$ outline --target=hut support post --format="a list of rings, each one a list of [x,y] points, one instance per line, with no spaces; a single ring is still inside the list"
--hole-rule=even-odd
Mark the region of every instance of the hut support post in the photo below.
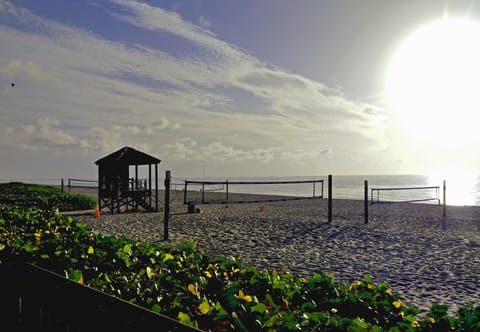
[[[148,188],[149,204],[150,209],[152,206],[152,180],[151,182],[152,175],[151,164],[149,164],[149,177]]]
[[[138,165],[135,165],[135,182],[133,190],[134,188],[135,190],[138,189]]]
[[[171,182],[170,176],[170,172],[171,171],[167,170],[165,176],[165,183],[164,181],[165,189],[165,194],[164,215],[164,240],[167,241],[168,239],[168,229],[170,210],[170,198],[169,200],[170,192],[170,180]]]
[[[98,192],[97,196],[97,202],[99,210],[100,212],[102,207],[101,196],[101,190],[103,183],[102,184],[101,171],[101,167],[98,167],[98,182],[97,180],[98,185],[97,192]],[[70,178],[69,180],[69,186],[70,184]]]
[[[158,164],[155,164],[155,211],[158,212]]]

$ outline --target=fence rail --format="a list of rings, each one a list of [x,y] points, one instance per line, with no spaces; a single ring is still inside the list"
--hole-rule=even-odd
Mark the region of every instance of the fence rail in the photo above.
[[[55,273],[33,265],[20,262],[4,262],[0,266],[0,273],[1,277],[0,290],[2,297],[2,326],[8,331],[68,331],[72,332],[113,331],[199,331],[200,330],[187,326],[171,318],[154,312],[94,289],[69,280]]]
[[[76,179],[72,178],[68,178],[67,181],[67,187],[69,191],[73,188],[97,188],[98,186],[98,181],[96,180]],[[63,178],[62,180],[62,189],[63,187]]]

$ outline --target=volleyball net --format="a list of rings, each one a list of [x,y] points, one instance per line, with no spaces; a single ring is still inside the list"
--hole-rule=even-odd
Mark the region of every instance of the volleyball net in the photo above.
[[[440,186],[423,186],[421,187],[407,187],[399,188],[395,187],[391,188],[371,188],[371,204],[390,203],[406,203],[423,202],[427,202],[431,201],[436,202],[440,205]]]
[[[184,204],[231,204],[254,203],[313,199],[322,199],[324,190],[324,180],[279,181],[197,181],[185,180],[184,185]]]

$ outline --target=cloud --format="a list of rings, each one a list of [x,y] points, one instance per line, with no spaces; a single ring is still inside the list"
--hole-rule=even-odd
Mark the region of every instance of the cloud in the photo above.
[[[375,113],[369,112],[373,109],[370,105],[350,100],[341,94],[338,88],[330,88],[323,83],[311,80],[264,63],[232,45],[218,39],[212,33],[184,20],[178,14],[145,4],[127,0],[113,0],[113,2],[128,9],[130,14],[118,14],[117,17],[135,26],[150,30],[167,32],[186,39],[208,50],[209,58],[201,60],[208,64],[212,54],[216,54],[215,63],[208,67],[209,72],[216,85],[232,86],[243,90],[267,102],[269,112],[290,118],[300,125],[309,126],[314,115],[314,120],[322,121],[325,126],[340,126],[344,128],[350,128],[367,136],[379,136],[384,133],[374,130],[382,125],[381,112],[377,109]],[[360,124],[375,121],[375,128],[362,126]],[[345,124],[345,119],[349,119],[349,123]],[[340,125],[336,119],[342,120]]]
[[[17,128],[11,127],[5,128],[0,136],[3,144],[9,144],[26,149],[32,150],[49,149],[57,150],[58,149],[66,149],[78,147],[85,147],[89,144],[84,140],[78,138],[66,132],[59,127],[60,123],[57,119],[49,118],[39,118],[35,123],[22,126]]]
[[[6,60],[0,59],[0,76],[7,79],[24,78],[31,79],[40,80],[43,74],[43,71],[40,66],[30,61],[23,61],[18,59],[12,60]]]
[[[21,89],[11,89],[16,93],[1,91],[0,129],[11,128],[25,146],[32,148],[110,152],[124,145],[133,145],[156,150],[175,160],[196,158],[200,160],[245,160],[267,162],[280,158],[294,160],[324,157],[318,149],[332,149],[335,153],[364,151],[374,144],[386,144],[383,109],[350,99],[338,89],[263,62],[241,49],[220,39],[203,24],[199,25],[186,21],[178,14],[148,4],[125,0],[112,0],[111,16],[144,31],[162,31],[195,45],[194,53],[183,55],[133,41],[114,41],[83,28],[65,25],[39,16],[28,10],[0,0],[0,44],[9,46],[0,49],[0,75],[13,79],[24,79]]]
[[[284,147],[273,147],[261,148],[243,149],[233,145],[229,145],[219,141],[201,144],[189,137],[185,137],[172,144],[166,144],[162,152],[167,155],[167,159],[174,160],[188,160],[228,162],[240,162],[251,161],[263,163],[268,163],[276,160],[281,162],[292,161],[332,159],[333,151],[329,147],[322,150],[302,149],[297,148],[293,149],[289,149]]]

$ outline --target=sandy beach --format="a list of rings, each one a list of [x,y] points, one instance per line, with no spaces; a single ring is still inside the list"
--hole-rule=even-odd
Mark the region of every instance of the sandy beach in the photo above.
[[[370,274],[376,283],[387,282],[395,292],[403,296],[407,303],[426,311],[433,304],[448,304],[452,315],[460,306],[470,303],[480,306],[480,290],[477,286],[480,280],[480,207],[448,207],[446,219],[442,215],[442,206],[426,204],[391,204],[369,205],[370,214],[369,223],[364,225],[363,201],[347,200],[333,200],[333,223],[327,223],[327,200],[312,200],[266,203],[262,212],[259,203],[220,205],[197,205],[202,213],[186,214],[186,209],[177,198],[169,224],[169,242],[177,242],[192,238],[200,251],[213,255],[240,258],[244,264],[252,263],[259,268],[268,269],[287,270],[298,275],[308,277],[317,272],[332,272],[337,280],[346,281],[362,279],[365,274]],[[124,235],[135,240],[163,243],[163,212],[155,213],[102,214],[99,218],[94,218],[92,213],[80,213],[74,216],[91,226],[98,232],[115,235]]]

